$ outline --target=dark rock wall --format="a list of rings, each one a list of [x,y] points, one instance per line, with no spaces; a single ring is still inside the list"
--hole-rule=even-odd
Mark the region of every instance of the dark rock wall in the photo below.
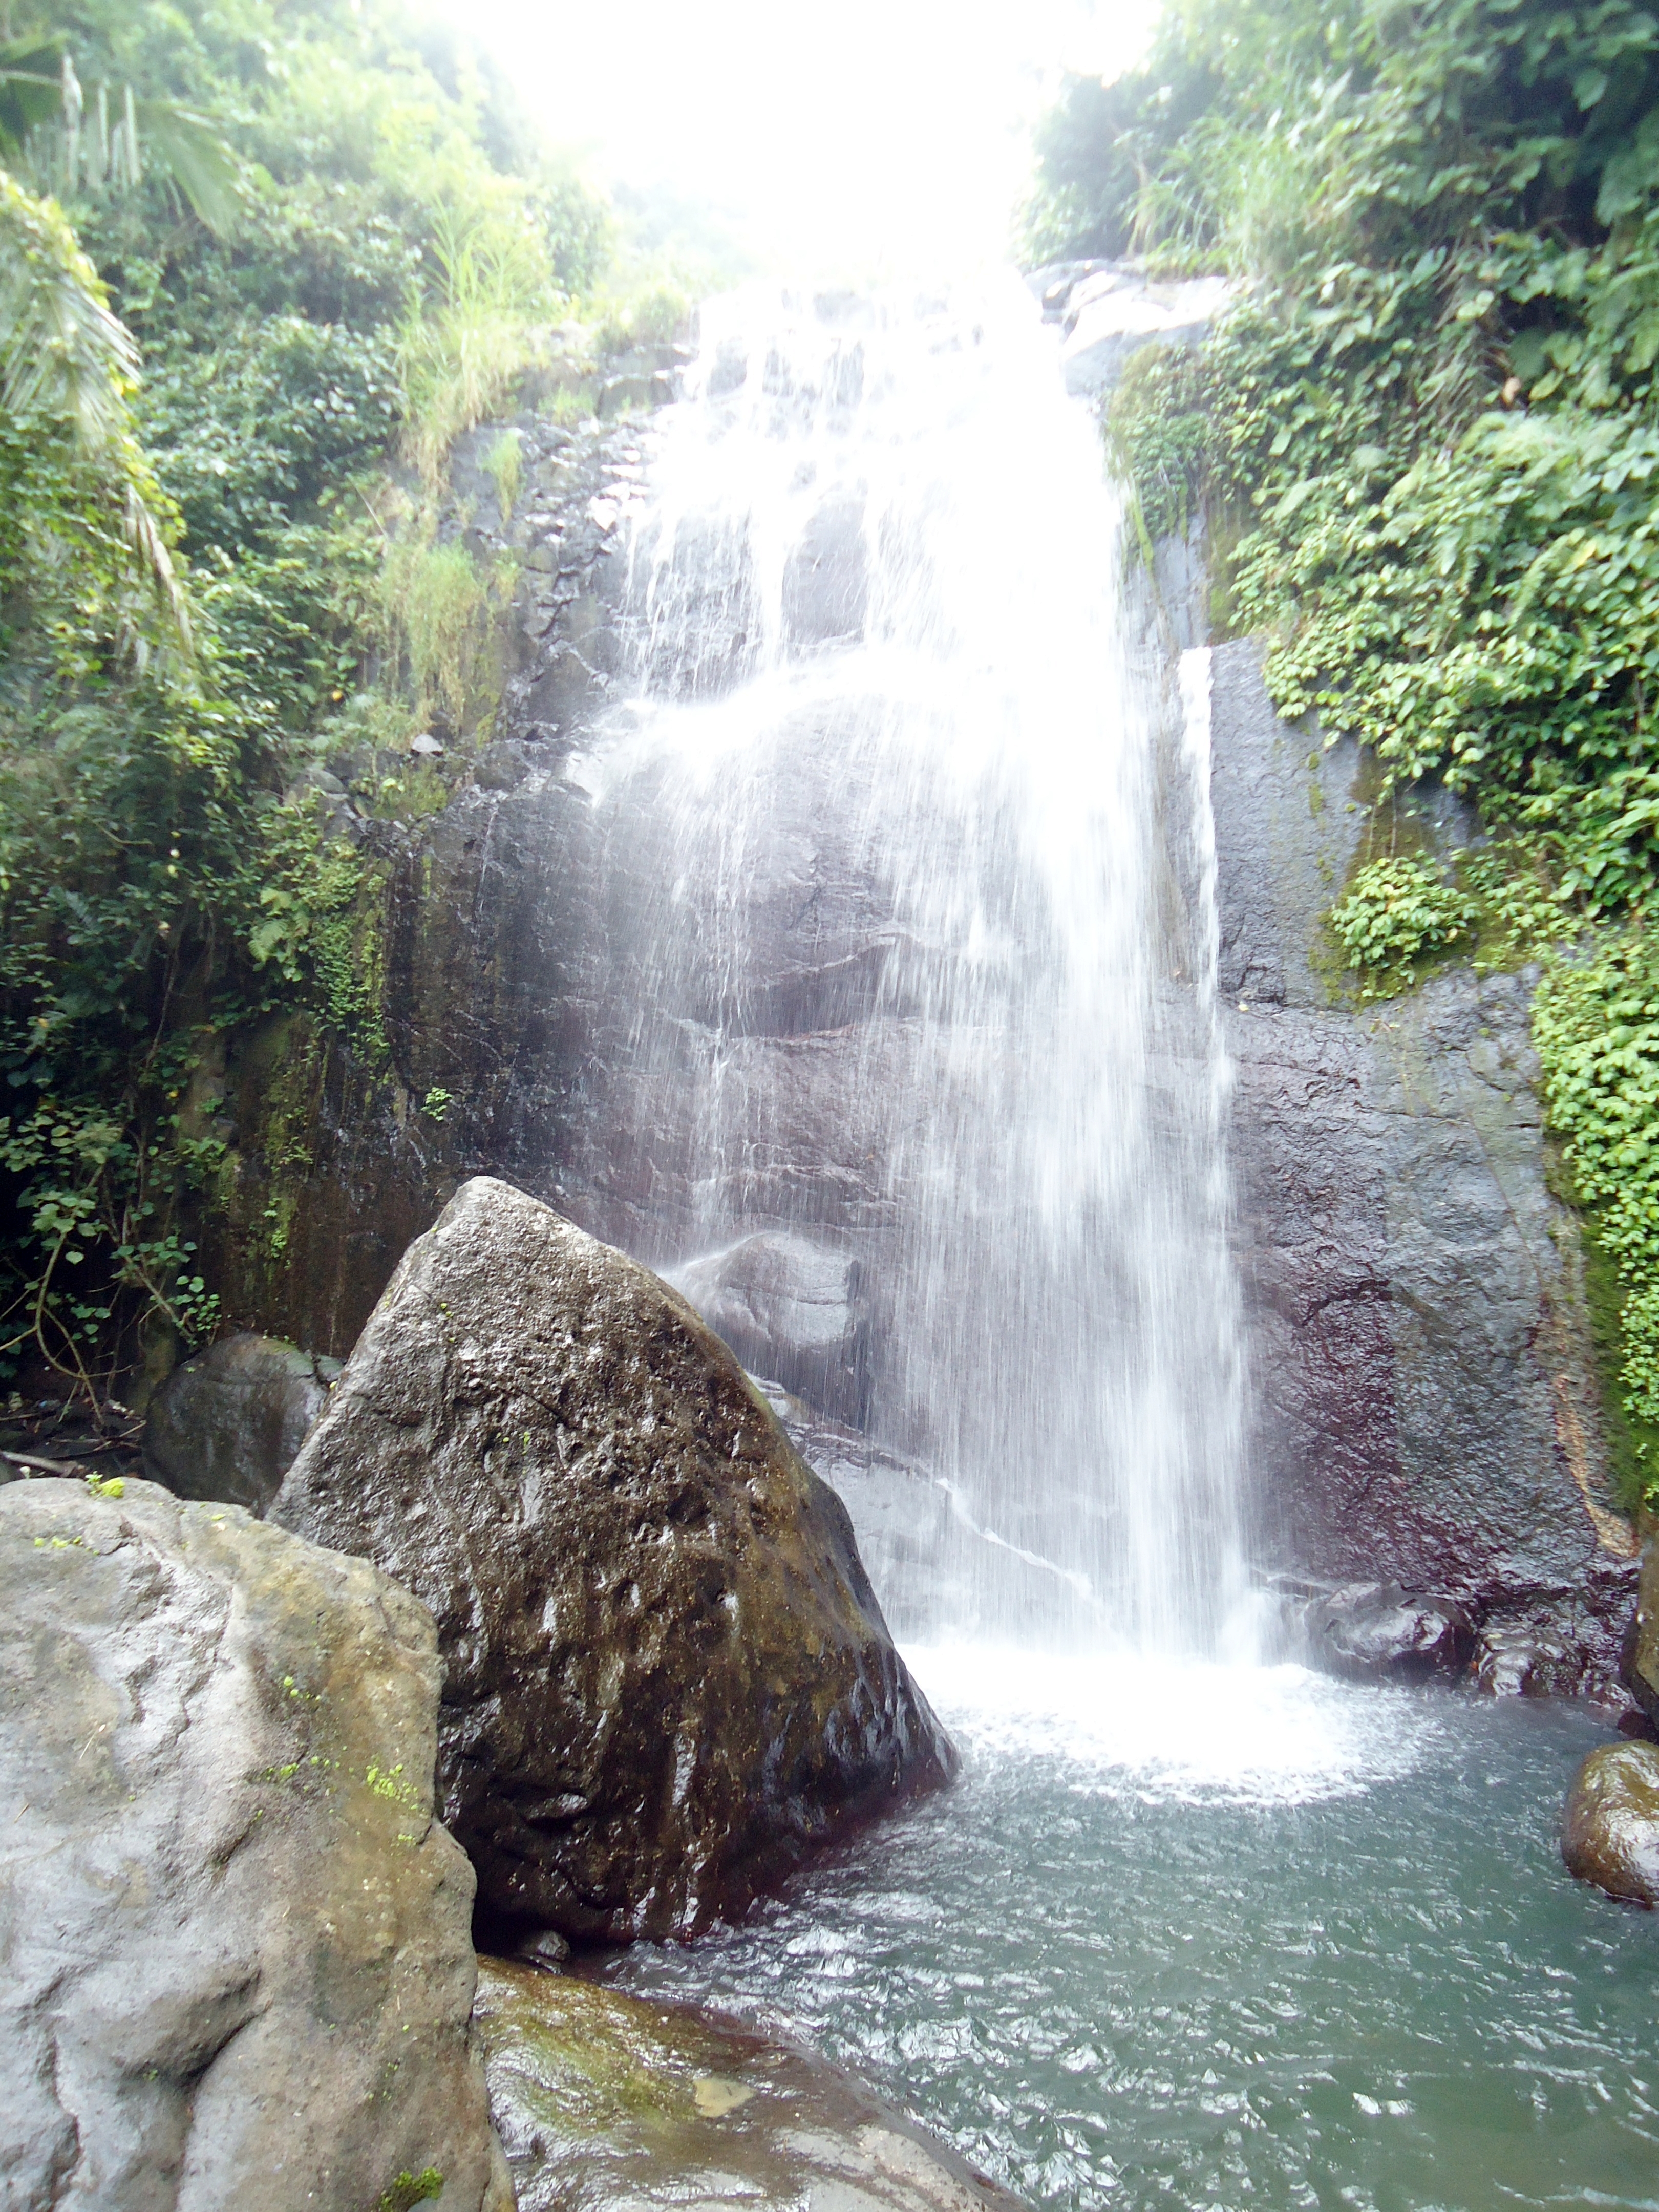
[[[1338,1583],[1383,1580],[1462,1599],[1479,1622],[1489,1668],[1521,1644],[1556,1687],[1611,1679],[1632,1581],[1618,1523],[1603,1519],[1600,1443],[1576,1226],[1549,1190],[1526,978],[1444,967],[1410,994],[1365,1006],[1337,1004],[1322,918],[1340,890],[1370,815],[1364,763],[1352,744],[1328,748],[1279,720],[1263,687],[1258,645],[1224,645],[1212,654],[1212,769],[1221,942],[1219,982],[1237,1073],[1232,1128],[1237,1245],[1251,1330],[1259,1538],[1272,1565]],[[1443,850],[1478,833],[1452,801],[1423,798],[1410,830]]]

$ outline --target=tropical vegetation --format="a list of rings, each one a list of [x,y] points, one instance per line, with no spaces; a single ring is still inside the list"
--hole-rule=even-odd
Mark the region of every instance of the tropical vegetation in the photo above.
[[[391,0],[9,0],[0,42],[0,1381],[52,1380],[96,1397],[158,1337],[174,1351],[212,1331],[219,1304],[194,1250],[223,1147],[202,1103],[200,1073],[228,1034],[295,1007],[367,1061],[385,1052],[378,1002],[383,867],[321,811],[319,765],[358,746],[371,761],[428,726],[460,738],[489,719],[470,641],[487,582],[445,520],[445,459],[456,435],[505,405],[532,368],[556,388],[629,313],[610,204],[533,131],[489,58]],[[496,483],[510,505],[513,453],[501,453]]]

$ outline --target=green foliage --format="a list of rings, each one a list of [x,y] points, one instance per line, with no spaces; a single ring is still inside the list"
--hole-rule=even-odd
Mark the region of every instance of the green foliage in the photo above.
[[[34,199],[0,170],[0,424],[8,450],[0,459],[0,495],[9,493],[9,572],[52,567],[61,551],[107,597],[136,574],[149,585],[175,637],[188,650],[191,626],[173,566],[153,478],[134,436],[130,407],[137,363],[131,338],[107,307],[105,289],[56,205]]]
[[[1352,968],[1380,972],[1411,985],[1425,957],[1443,951],[1469,935],[1479,912],[1474,900],[1443,881],[1435,867],[1419,858],[1403,855],[1381,858],[1359,869],[1330,915],[1330,928]]]
[[[409,406],[408,446],[428,483],[435,483],[450,447],[458,436],[497,410],[514,392],[528,368],[549,349],[534,319],[550,312],[556,297],[545,245],[531,227],[519,220],[481,217],[468,225],[444,216],[430,248],[439,275],[431,295],[416,292],[399,337],[399,357]]]
[[[501,524],[504,528],[509,524],[522,479],[522,442],[517,429],[508,429],[494,442],[483,461],[483,469],[495,484]]]
[[[424,711],[438,710],[453,730],[465,727],[479,684],[481,663],[487,643],[488,580],[479,563],[459,538],[431,544],[413,531],[391,550],[384,579],[386,611],[405,639],[413,679]]]
[[[379,2199],[377,2212],[411,2212],[414,2206],[440,2197],[443,2187],[443,2176],[436,2168],[427,2168],[417,2175],[404,2169]]]
[[[1575,1195],[1591,1212],[1597,1244],[1617,1267],[1620,1281],[1618,1316],[1625,1402],[1638,1441],[1638,1480],[1646,1503],[1659,1499],[1659,1454],[1654,1448],[1659,1424],[1659,951],[1639,924],[1632,924],[1607,938],[1589,957],[1552,963],[1536,997],[1533,1030],[1545,1071],[1546,1097],[1552,1125],[1564,1136]]]
[[[89,1390],[126,1366],[157,1329],[190,1345],[216,1326],[217,1302],[195,1258],[199,1228],[222,1199],[230,1125],[216,1115],[227,1048],[291,1013],[317,1053],[341,1048],[381,1067],[386,866],[367,834],[312,787],[337,751],[398,744],[421,716],[473,727],[493,696],[490,617],[516,572],[480,563],[457,536],[442,483],[449,441],[510,398],[525,368],[585,354],[570,294],[603,281],[611,234],[607,206],[538,143],[503,80],[458,35],[417,26],[396,0],[12,0],[0,63],[0,134],[23,181],[0,177],[0,1361],[54,1367]],[[378,816],[442,805],[445,782],[426,769],[373,778],[363,799]],[[516,448],[501,441],[491,474],[510,507]],[[295,1197],[285,1188],[270,1212],[270,1249],[283,1244]],[[409,456],[426,479],[416,513],[394,483]],[[195,651],[180,653],[187,593]]]

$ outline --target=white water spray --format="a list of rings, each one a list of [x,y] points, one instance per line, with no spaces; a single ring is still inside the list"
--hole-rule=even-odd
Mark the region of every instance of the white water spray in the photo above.
[[[635,1246],[670,1267],[766,1231],[852,1259],[870,1318],[869,1435],[923,1467],[915,1496],[953,1505],[883,1560],[880,1593],[899,1632],[1063,1648],[1222,1655],[1243,1592],[1239,1516],[1243,1368],[1225,1231],[1225,1063],[1215,1012],[1214,849],[1208,821],[1207,659],[1191,654],[1170,703],[1126,612],[1120,514],[1094,422],[1064,393],[1053,338],[1013,278],[969,300],[736,299],[710,310],[686,398],[660,422],[633,542],[630,601],[639,688],[586,766],[610,834],[611,933],[633,1008],[614,1146]]]

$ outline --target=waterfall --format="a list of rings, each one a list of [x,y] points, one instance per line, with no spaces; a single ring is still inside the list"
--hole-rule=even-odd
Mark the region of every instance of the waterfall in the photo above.
[[[709,307],[684,395],[644,439],[623,617],[634,679],[581,764],[605,830],[611,1001],[629,1010],[610,1046],[594,1224],[673,1275],[763,1374],[781,1312],[797,1399],[836,1419],[838,1452],[885,1471],[880,1515],[860,1533],[897,1632],[1066,1649],[1216,1654],[1239,1601],[1242,1355],[1226,1237],[1225,1060],[1217,1015],[1206,655],[1188,655],[1176,698],[1128,610],[1122,518],[1095,421],[1064,392],[1053,336],[1013,276],[965,296],[738,295]]]

